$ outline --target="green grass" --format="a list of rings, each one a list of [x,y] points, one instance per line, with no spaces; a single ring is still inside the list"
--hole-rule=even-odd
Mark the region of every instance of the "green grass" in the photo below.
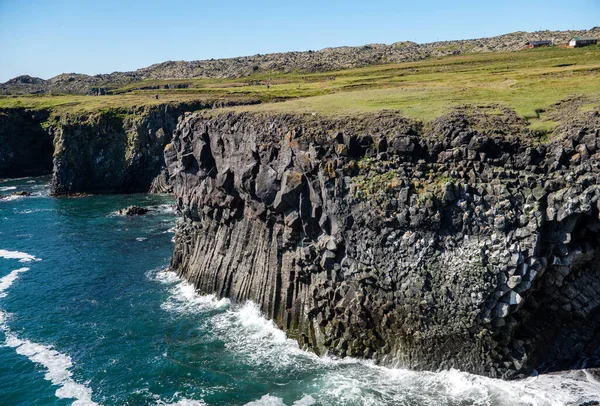
[[[448,57],[442,59],[403,64],[373,67],[343,72],[337,79],[335,86],[346,88],[331,94],[281,103],[257,106],[246,109],[278,112],[291,111],[306,113],[338,114],[343,115],[387,109],[400,110],[404,115],[426,122],[433,120],[452,108],[466,104],[477,105],[499,104],[513,109],[523,118],[538,118],[538,111],[546,109],[557,102],[574,95],[600,96],[600,51],[596,49],[566,49],[551,48],[544,50]],[[354,86],[354,90],[347,88],[351,82]]]
[[[515,110],[517,114],[529,120],[541,132],[550,131],[551,124],[541,121],[540,113],[559,101],[575,95],[584,95],[596,100],[600,94],[600,50],[597,46],[578,49],[547,48],[517,52],[469,54],[407,63],[381,65],[323,73],[262,74],[240,79],[148,80],[110,89],[117,95],[105,96],[40,96],[0,97],[0,107],[48,108],[58,111],[86,110],[91,111],[107,108],[151,105],[167,101],[222,100],[240,101],[257,100],[264,103],[256,106],[234,107],[235,111],[314,113],[326,115],[348,115],[388,109],[400,111],[405,116],[428,123],[456,106],[498,104]],[[185,83],[190,87],[184,89],[136,90],[138,87]],[[596,108],[596,104],[580,108]]]

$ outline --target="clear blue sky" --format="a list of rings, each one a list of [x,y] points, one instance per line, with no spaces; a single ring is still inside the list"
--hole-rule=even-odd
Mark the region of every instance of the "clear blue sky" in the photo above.
[[[0,0],[0,83],[23,73],[48,79],[64,71],[91,74],[133,70],[167,60],[190,60],[238,56],[282,51],[318,49],[331,46],[388,43],[405,40],[424,42],[446,39],[461,39],[496,35],[521,30],[591,28],[600,24],[600,0],[538,0],[456,1],[438,0],[384,1],[322,0],[286,1],[216,0],[206,1],[164,0],[160,1],[96,0]]]

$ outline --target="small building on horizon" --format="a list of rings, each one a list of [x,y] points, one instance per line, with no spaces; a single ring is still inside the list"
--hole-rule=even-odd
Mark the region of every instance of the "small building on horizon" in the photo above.
[[[548,46],[552,46],[554,45],[553,40],[538,40],[536,41],[528,41],[525,47],[526,49],[530,49]]]
[[[591,45],[595,45],[598,43],[598,39],[593,37],[573,37],[569,42],[569,46],[572,47],[582,47]]]

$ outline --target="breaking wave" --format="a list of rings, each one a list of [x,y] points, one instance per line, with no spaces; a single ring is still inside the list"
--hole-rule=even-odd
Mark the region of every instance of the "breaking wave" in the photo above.
[[[20,263],[21,262],[25,263],[26,262],[38,261],[40,259],[38,259],[34,256],[29,254],[17,251],[13,251],[5,250],[0,249],[0,256],[1,258],[10,259],[18,259]]]
[[[600,397],[600,388],[593,378],[589,378],[584,370],[545,375],[518,381],[504,381],[453,370],[437,372],[420,372],[397,368],[382,367],[367,361],[348,358],[339,360],[328,357],[319,357],[314,354],[303,350],[271,321],[264,318],[257,305],[251,302],[240,305],[231,304],[227,299],[219,299],[214,295],[200,295],[195,292],[193,286],[169,272],[153,273],[156,280],[169,285],[169,296],[162,306],[163,310],[170,312],[195,314],[212,312],[208,322],[211,332],[224,342],[226,349],[243,357],[245,363],[266,368],[275,372],[284,371],[310,375],[312,380],[303,396],[294,401],[286,403],[277,394],[267,393],[245,406],[304,406],[321,404],[332,405],[465,405],[488,406],[553,406],[576,405]]]
[[[46,372],[44,378],[60,388],[55,391],[56,398],[75,399],[73,406],[94,406],[99,405],[91,400],[92,393],[91,389],[74,381],[70,370],[73,366],[71,358],[47,346],[35,343],[28,340],[21,339],[8,328],[7,323],[8,315],[0,309],[0,329],[5,333],[5,346],[15,349],[17,353],[26,357],[31,361],[45,368]],[[18,279],[21,274],[30,270],[30,268],[18,268],[0,279],[0,299],[7,296],[6,290]],[[15,251],[0,250],[0,256],[9,259],[18,259],[22,262],[30,262],[37,259],[31,255]]]

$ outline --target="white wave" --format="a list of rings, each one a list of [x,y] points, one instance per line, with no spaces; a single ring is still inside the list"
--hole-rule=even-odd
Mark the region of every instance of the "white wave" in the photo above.
[[[230,305],[230,301],[227,299],[219,299],[214,295],[208,295],[202,296],[197,294],[193,285],[183,281],[181,281],[173,286],[170,290],[170,297],[161,306],[162,309],[168,311],[176,313],[202,313],[208,311],[225,308]]]
[[[37,208],[35,209],[27,209],[19,211],[20,210],[14,210],[14,213],[17,214],[29,214],[43,212],[50,212],[55,210],[53,209],[45,209]]]
[[[287,406],[283,401],[282,399],[268,394],[263,396],[258,400],[254,401],[245,404],[245,406]]]
[[[33,362],[42,366],[48,370],[43,378],[60,387],[55,392],[56,397],[64,399],[75,399],[73,406],[95,406],[99,405],[91,400],[92,390],[87,387],[74,381],[70,369],[73,365],[70,357],[55,350],[50,347],[35,343],[28,340],[23,340],[19,338],[9,330],[6,324],[6,314],[0,310],[0,328],[5,332],[5,345],[14,349],[19,354],[25,356]],[[6,297],[5,291],[17,280],[20,274],[29,270],[29,268],[21,268],[13,271],[0,279],[0,297]],[[14,257],[12,258],[18,258],[24,255]]]
[[[15,210],[13,210],[15,214],[21,214],[21,215],[25,214],[29,214],[45,212],[52,212],[56,210],[52,209],[45,209],[37,208],[35,209]]]
[[[12,190],[16,190],[18,188],[14,186],[8,186],[6,187],[0,187],[0,192],[3,192]]]
[[[245,406],[288,406],[284,403],[282,398],[276,397],[269,394],[263,396],[259,399],[245,404]],[[312,406],[317,404],[316,400],[312,396],[308,395],[294,402],[291,406]]]
[[[161,401],[158,402],[157,405],[166,406],[206,406],[205,402],[201,400],[197,400],[185,399],[185,398],[173,403],[165,403]]]
[[[0,202],[8,202],[17,200],[25,198],[23,197],[25,196],[15,195],[10,195],[8,196],[3,197],[5,198],[0,199]]]
[[[19,269],[13,270],[12,272],[5,276],[1,278],[0,279],[0,298],[5,297],[7,293],[3,292],[10,287],[19,276],[19,274],[27,271],[31,268],[21,268]]]
[[[59,387],[54,394],[59,398],[64,399],[77,399],[72,405],[83,406],[99,405],[91,399],[92,393],[91,389],[74,381],[70,369],[73,365],[70,357],[55,350],[49,347],[26,340],[21,340],[15,335],[7,331],[6,334],[6,345],[15,349],[18,354],[25,356],[33,362],[47,368],[44,378]]]
[[[287,340],[286,334],[275,325],[274,322],[265,318],[256,304],[252,302],[248,302],[244,305],[232,313],[239,319],[241,326],[250,332],[255,332],[254,337],[260,338],[264,337],[268,337],[277,342],[283,342]]]
[[[163,231],[163,234],[170,233],[175,233],[176,231],[176,226],[174,226],[165,231]]]
[[[176,273],[163,268],[156,268],[152,270],[147,272],[146,272],[145,276],[151,280],[160,282],[164,284],[171,284],[178,283],[182,282],[182,279],[178,277]]]
[[[160,204],[162,205],[150,206],[149,208],[156,213],[165,214],[175,213],[175,206],[172,204]]]
[[[32,255],[25,253],[17,251],[12,251],[4,250],[0,249],[0,257],[7,259],[19,259],[19,262],[26,262],[39,261],[39,259]]]
[[[146,273],[146,277],[164,284],[173,286],[169,290],[169,296],[165,302],[160,305],[162,309],[170,312],[195,314],[218,309],[226,309],[230,304],[229,299],[224,298],[218,299],[216,295],[199,295],[196,291],[193,285],[179,277],[176,273],[163,269],[158,268],[150,271]]]
[[[600,387],[581,372],[577,374],[563,373],[555,375],[543,375],[534,380],[504,381],[453,370],[438,372],[420,372],[403,369],[378,366],[369,361],[346,358],[340,360],[329,357],[320,357],[301,349],[296,341],[290,339],[271,321],[264,318],[256,304],[248,302],[241,306],[232,305],[226,300],[218,300],[215,295],[198,295],[190,284],[181,280],[172,273],[160,273],[153,276],[158,280],[172,285],[169,298],[163,303],[162,308],[171,312],[195,314],[212,310],[223,309],[209,319],[210,331],[223,341],[228,350],[243,356],[246,362],[275,372],[313,375],[310,392],[291,406],[306,406],[316,404],[381,405],[420,405],[455,404],[481,406],[554,406],[574,405],[600,398]],[[247,404],[251,406],[265,405],[284,406],[282,398],[269,394]]]
[[[299,400],[294,402],[292,406],[312,406],[317,404],[316,400],[312,397],[312,396],[309,395],[305,396]]]

